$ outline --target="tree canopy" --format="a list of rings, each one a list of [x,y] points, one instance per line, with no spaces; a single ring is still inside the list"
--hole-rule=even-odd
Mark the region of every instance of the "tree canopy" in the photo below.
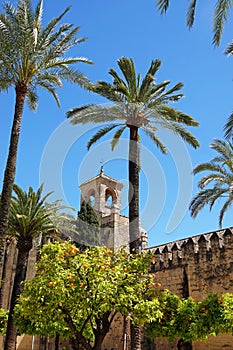
[[[42,249],[40,259],[37,265],[37,274],[35,278],[24,283],[24,291],[20,298],[20,302],[16,311],[16,324],[22,333],[54,336],[58,334],[66,338],[73,338],[76,344],[81,344],[84,349],[98,349],[110,327],[112,320],[117,312],[127,316],[135,323],[143,324],[147,319],[154,320],[161,316],[157,299],[145,300],[144,296],[154,287],[153,276],[148,274],[148,269],[151,257],[148,253],[130,256],[124,250],[114,254],[110,249],[102,247],[87,248],[83,252],[68,242],[45,245]]]
[[[171,341],[180,337],[186,341],[195,340],[204,340],[210,335],[216,335],[220,333],[228,333],[233,334],[233,294],[229,293],[222,295],[215,293],[209,294],[203,301],[195,302],[191,297],[183,299],[165,290],[161,290],[161,285],[155,279],[155,275],[147,272],[152,258],[149,253],[130,256],[123,251],[114,254],[110,249],[100,247],[88,248],[82,252],[69,242],[44,245],[42,249],[40,260],[37,264],[37,273],[35,278],[24,283],[24,291],[15,310],[17,326],[22,333],[54,336],[59,335],[63,337],[73,339],[76,345],[80,343],[85,350],[99,349],[116,313],[120,313],[130,319],[133,323],[143,325],[146,329],[147,335],[152,338],[161,337],[166,337]]]

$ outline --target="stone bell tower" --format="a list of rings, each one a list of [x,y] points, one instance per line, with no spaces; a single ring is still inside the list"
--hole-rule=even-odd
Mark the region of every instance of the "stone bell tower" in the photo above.
[[[104,170],[102,166],[100,173],[96,176],[85,182],[80,185],[81,195],[81,204],[84,199],[87,202],[91,203],[98,216],[101,228],[101,236],[100,238],[101,244],[106,246],[114,250],[116,250],[123,246],[128,248],[129,242],[128,222],[128,218],[122,215],[121,214],[121,201],[123,184],[120,182],[104,174]]]

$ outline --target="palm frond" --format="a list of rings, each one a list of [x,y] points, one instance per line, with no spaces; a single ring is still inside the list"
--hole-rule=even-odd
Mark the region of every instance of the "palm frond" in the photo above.
[[[157,0],[157,6],[158,10],[162,13],[166,13],[169,6],[169,0]]]
[[[233,42],[229,43],[231,44],[228,44],[224,52],[224,53],[228,55],[232,55],[233,53]]]
[[[197,0],[191,0],[189,5],[188,8],[187,14],[186,17],[186,22],[188,27],[191,28],[193,25],[195,17],[196,1]]]
[[[233,154],[233,150],[232,145],[228,142],[226,142],[222,140],[218,139],[214,139],[214,141],[210,144],[210,148],[214,149],[217,152],[226,160],[232,159]]]
[[[38,97],[36,91],[30,88],[28,89],[27,98],[27,102],[30,109],[34,111],[37,109],[38,103]]]
[[[39,80],[38,85],[49,92],[54,98],[56,102],[58,107],[60,107],[60,103],[58,95],[56,91],[51,84],[47,83],[44,81],[40,81]]]
[[[167,86],[168,85],[170,84],[170,80],[166,80],[159,84],[153,84],[150,88],[148,92],[149,94],[150,92],[150,100],[151,102],[156,101],[165,90]]]
[[[153,141],[163,154],[166,154],[167,152],[166,146],[162,143],[156,135],[156,128],[150,127],[152,126],[147,126],[142,128],[146,135]]]
[[[184,86],[183,83],[179,82],[170,89],[167,91],[166,92],[163,96],[162,94],[163,99],[165,97],[169,99],[173,98],[174,101],[174,96],[168,96],[170,95],[177,91],[180,91],[183,87]],[[175,96],[179,96],[183,97],[184,95],[182,94],[177,95]]]
[[[195,218],[199,213],[211,200],[214,195],[214,199],[216,195],[216,191],[213,189],[207,189],[200,191],[195,195],[190,204],[189,209],[191,213],[191,216]]]
[[[112,130],[113,129],[121,125],[122,124],[112,124],[100,129],[89,141],[88,140],[87,147],[88,151],[92,145],[96,142],[102,137]]]
[[[62,87],[62,82],[64,81],[73,83],[77,83],[82,87],[86,88],[88,90],[91,85],[91,84],[90,80],[77,70],[70,67],[61,63],[61,66],[57,65],[57,68],[55,69],[42,71],[34,80],[33,83],[36,84],[36,82],[42,82],[44,81],[51,84],[54,84],[55,86]]]
[[[209,171],[214,172],[225,175],[226,173],[225,169],[221,166],[217,164],[210,162],[206,162],[204,163],[198,164],[193,170],[193,174],[195,175],[201,172],[205,171]]]
[[[43,0],[40,0],[38,3],[38,4],[35,11],[35,19],[36,23],[35,23],[37,27],[40,27],[42,19],[43,13]]]
[[[102,81],[98,81],[97,84],[93,85],[92,91],[106,98],[111,101],[116,102],[123,102],[125,97],[125,93],[124,89],[125,89],[124,85],[122,85],[122,93],[119,93],[119,91],[115,89],[112,85],[106,82]]]
[[[119,129],[114,133],[111,143],[111,148],[113,151],[119,142],[120,138],[122,134],[126,128],[127,126],[125,125]]]
[[[157,59],[153,60],[152,60],[151,64],[145,76],[142,81],[139,91],[139,95],[138,97],[140,101],[146,101],[150,98],[153,98],[155,88],[156,92],[162,88],[170,82],[166,81],[158,85],[154,84],[155,78],[154,76],[159,69],[161,65],[161,61]]]
[[[220,42],[224,26],[225,22],[227,21],[227,17],[229,10],[232,6],[232,2],[228,0],[218,0],[216,4],[214,15],[213,28],[213,32],[214,34],[213,39],[213,43],[215,46],[220,44]]]
[[[227,190],[223,188],[219,188],[218,184],[217,183],[213,190],[215,192],[215,196],[213,193],[209,201],[209,203],[210,211],[211,211],[216,201],[220,199],[220,198],[224,196],[224,195],[227,191]]]
[[[233,132],[233,113],[231,113],[231,114],[228,118],[226,124],[225,124],[223,129],[225,133],[225,135],[224,135],[228,140],[231,136],[232,138]],[[233,49],[233,43],[232,45],[232,51]]]
[[[166,105],[162,105],[160,108],[160,106],[157,108],[158,114],[159,115],[163,116],[164,120],[172,121],[173,122],[180,123],[184,124],[188,126],[198,126],[199,124],[193,117],[173,108]],[[153,105],[149,107],[153,109]]]
[[[99,123],[116,121],[121,120],[125,120],[125,119],[121,106],[115,105],[111,106],[107,106],[90,104],[91,105],[87,105],[80,107],[74,108],[70,110],[66,113],[66,116],[71,119],[70,120],[71,124],[84,124],[92,122],[93,123]]]
[[[95,105],[93,104],[87,104],[89,105],[84,105],[80,107],[73,108],[67,111],[66,113],[66,117],[68,118],[72,118],[78,116],[80,112],[87,111],[89,109],[91,109],[95,107]]]
[[[158,118],[157,122],[156,120],[157,125],[159,125],[163,128],[169,130],[173,133],[177,135],[194,148],[196,149],[196,148],[200,146],[199,142],[198,141],[190,132],[180,125],[179,124],[172,121],[171,120],[161,119]]]
[[[111,68],[109,71],[109,74],[113,77],[113,81],[114,87],[115,88],[120,91],[124,94],[126,93],[127,95],[128,89],[127,84],[125,82],[118,74],[115,70]],[[110,83],[109,85],[112,87],[112,86]]]
[[[216,182],[217,183],[219,187],[226,185],[227,181],[226,177],[225,176],[218,173],[213,173],[206,175],[201,178],[198,183],[198,187],[202,189],[207,186],[212,182]],[[233,177],[230,179],[233,180]]]
[[[223,218],[226,212],[232,204],[233,200],[232,194],[231,197],[230,195],[227,201],[226,201],[220,211],[219,216],[219,227],[222,228],[222,224]]]
[[[133,59],[131,58],[121,57],[117,62],[120,69],[123,74],[123,75],[127,82],[128,86],[128,91],[130,92],[129,97],[129,98],[131,101],[132,102],[136,100],[137,94],[137,80],[135,68]]]

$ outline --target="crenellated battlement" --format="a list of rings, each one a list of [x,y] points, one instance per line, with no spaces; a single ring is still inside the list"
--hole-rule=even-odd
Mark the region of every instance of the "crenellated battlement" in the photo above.
[[[154,253],[155,259],[152,263],[151,268],[152,271],[157,271],[163,269],[190,264],[196,264],[199,262],[203,263],[207,262],[221,258],[227,258],[229,253],[233,251],[233,227],[228,228],[203,234],[179,240],[154,247],[150,247],[148,250]]]
[[[151,271],[154,275],[155,281],[160,283],[162,289],[167,289],[181,297],[186,298],[190,296],[196,301],[203,300],[209,292],[215,292],[221,294],[233,292],[233,227],[224,229],[186,238],[147,249],[155,254],[151,264]],[[224,335],[214,338],[210,338],[208,343],[193,342],[193,349],[203,350],[207,349],[216,350],[224,348],[233,349],[233,338]],[[156,349],[166,350],[177,349],[176,341],[170,345],[165,339],[156,339]]]

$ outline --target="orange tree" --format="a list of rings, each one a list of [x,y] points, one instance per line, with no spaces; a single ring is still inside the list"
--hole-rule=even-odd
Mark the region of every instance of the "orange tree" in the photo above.
[[[226,333],[233,334],[233,293],[228,293],[220,296],[216,293],[211,293],[202,302],[196,302],[191,298],[185,299],[181,299],[177,296],[168,292],[158,293],[155,291],[153,297],[157,296],[160,305],[159,308],[163,315],[161,318],[147,324],[147,336],[151,338],[156,338],[165,337],[172,341],[177,338],[181,338],[185,341],[206,340],[210,334],[215,336],[221,333]]]
[[[42,249],[40,259],[37,265],[37,274],[31,281],[24,282],[23,292],[15,309],[15,323],[21,333],[35,334],[53,337],[59,335],[64,338],[69,338],[74,349],[99,350],[115,316],[118,312],[130,319],[135,324],[143,325],[146,329],[147,336],[151,338],[166,337],[171,341],[179,337],[185,341],[204,340],[210,335],[216,335],[220,333],[228,333],[233,334],[233,294],[229,293],[221,296],[215,293],[209,294],[202,302],[195,302],[192,298],[182,299],[168,291],[160,291],[160,283],[155,283],[153,275],[148,273],[151,257],[149,253],[134,254],[130,255],[123,251],[115,253],[104,247],[95,247],[81,251],[69,242],[44,245]]]
[[[20,297],[20,301],[15,310],[15,322],[22,333],[54,336],[58,334],[64,338],[69,338],[74,349],[100,349],[105,336],[108,332],[114,317],[118,312],[127,316],[136,324],[143,324],[146,320],[154,321],[163,316],[159,310],[159,302],[157,298],[151,298],[147,300],[146,295],[151,293],[150,289],[154,288],[153,277],[148,275],[148,269],[151,257],[148,253],[131,256],[124,251],[114,253],[109,249],[101,247],[95,247],[81,251],[69,242],[44,245],[41,251],[41,256],[37,266],[37,274],[32,280],[24,283],[24,290]]]

